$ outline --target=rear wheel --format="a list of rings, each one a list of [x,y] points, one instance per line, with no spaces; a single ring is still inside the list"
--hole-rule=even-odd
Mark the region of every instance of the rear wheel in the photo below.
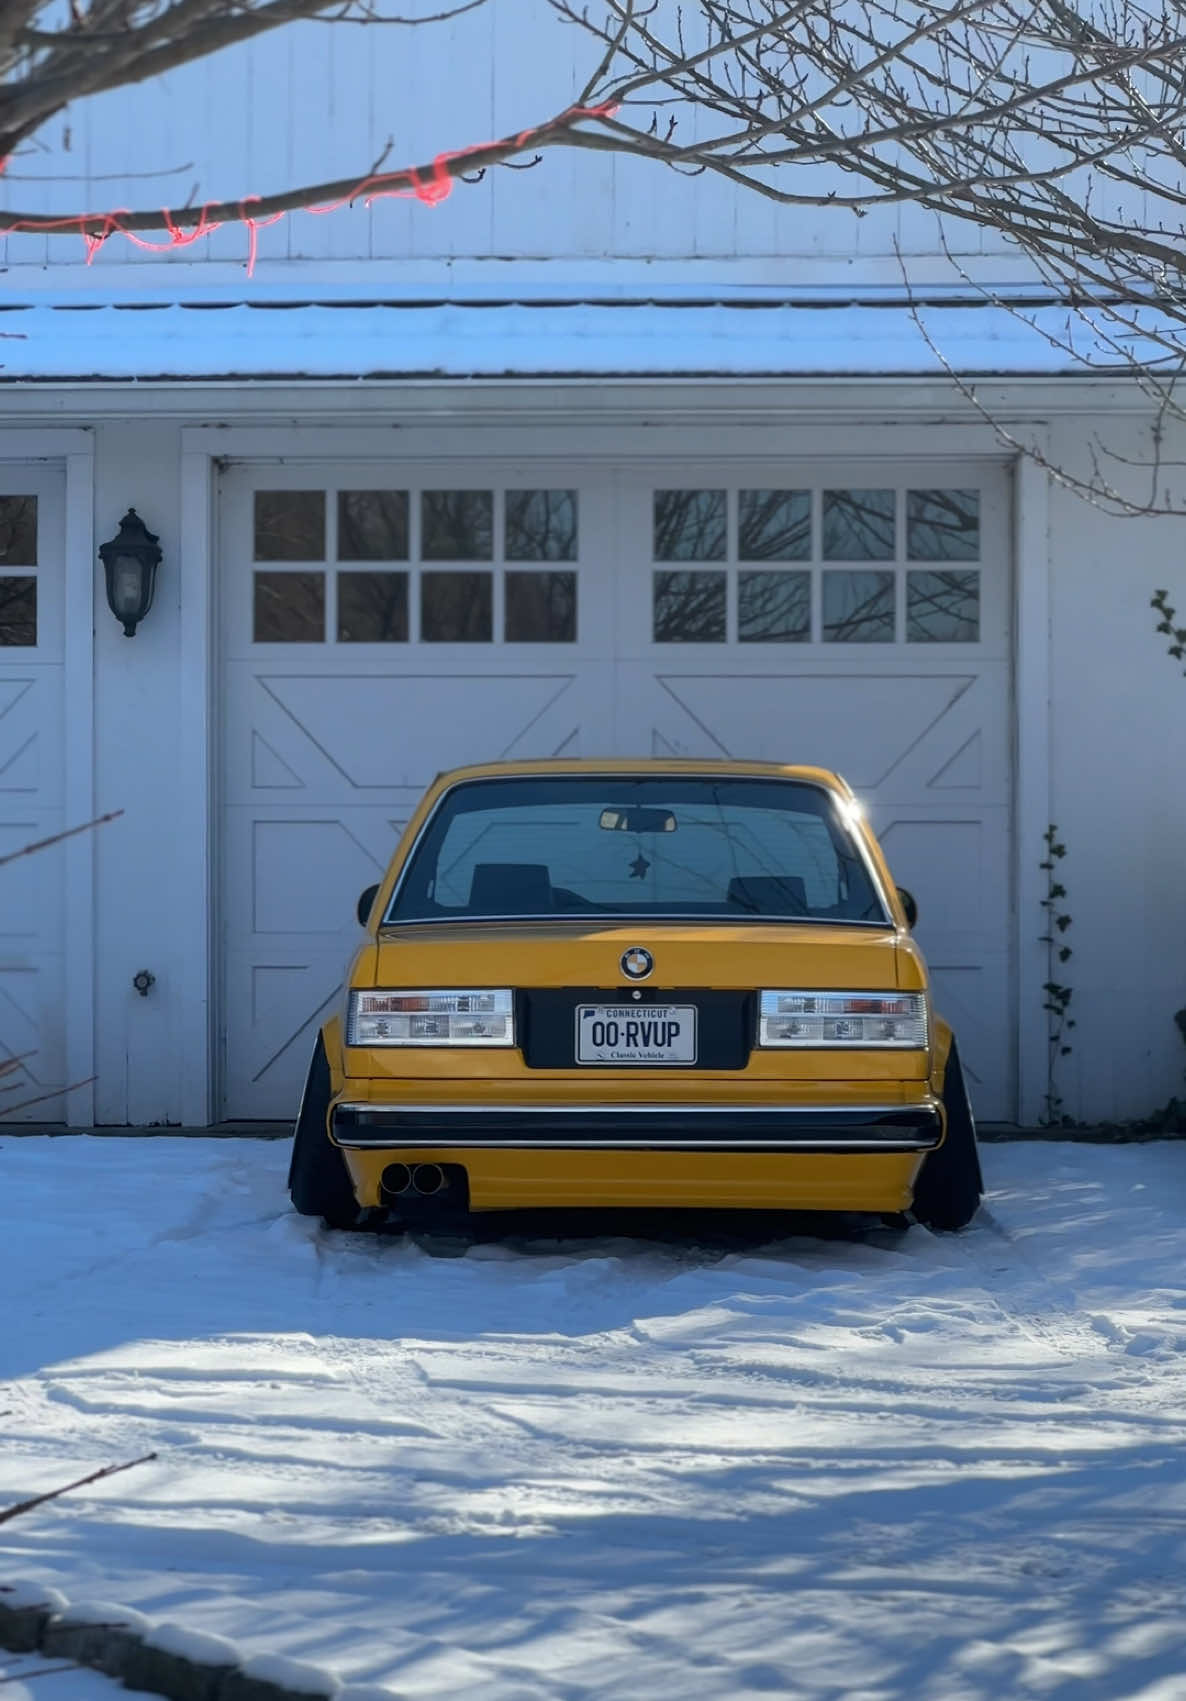
[[[342,1154],[328,1137],[327,1116],[331,1092],[330,1072],[323,1041],[319,1034],[311,1061],[295,1128],[288,1181],[291,1200],[296,1210],[304,1215],[321,1217],[330,1228],[349,1228],[354,1226],[358,1213],[358,1207]]]
[[[965,1227],[976,1214],[983,1188],[973,1113],[956,1047],[953,1040],[947,1063],[942,1096],[947,1116],[947,1132],[943,1145],[926,1157],[914,1190],[913,1214],[917,1221],[935,1230],[950,1231]]]

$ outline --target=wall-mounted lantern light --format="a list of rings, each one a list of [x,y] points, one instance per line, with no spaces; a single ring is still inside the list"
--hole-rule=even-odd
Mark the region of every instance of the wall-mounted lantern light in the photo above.
[[[157,568],[162,558],[158,537],[147,530],[133,507],[122,519],[118,535],[100,547],[98,552],[105,568],[107,600],[113,614],[123,625],[124,635],[132,636],[152,605]]]

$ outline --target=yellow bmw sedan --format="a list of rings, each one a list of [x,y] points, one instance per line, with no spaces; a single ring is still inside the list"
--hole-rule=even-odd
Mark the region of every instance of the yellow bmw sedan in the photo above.
[[[295,1208],[341,1228],[378,1220],[440,1224],[474,1212],[585,1207],[737,1208],[904,1214],[940,1230],[969,1223],[983,1192],[974,1123],[953,1034],[932,1008],[925,960],[911,935],[914,901],[898,887],[848,785],[830,771],[737,761],[554,760],[473,766],[438,777],[419,805],[380,884],[362,893],[358,914],[368,936],[350,964],[343,1005],[318,1034],[295,1130],[289,1184]]]

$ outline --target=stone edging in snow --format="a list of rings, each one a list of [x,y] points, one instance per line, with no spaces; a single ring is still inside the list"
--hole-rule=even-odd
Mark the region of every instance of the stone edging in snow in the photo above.
[[[394,1691],[381,1686],[344,1686],[330,1671],[282,1657],[259,1655],[244,1659],[233,1643],[221,1637],[186,1630],[172,1623],[153,1624],[139,1612],[101,1602],[69,1603],[59,1591],[39,1584],[0,1582],[0,1647],[14,1654],[40,1652],[98,1670],[122,1682],[129,1689],[148,1692],[172,1701],[398,1701]]]

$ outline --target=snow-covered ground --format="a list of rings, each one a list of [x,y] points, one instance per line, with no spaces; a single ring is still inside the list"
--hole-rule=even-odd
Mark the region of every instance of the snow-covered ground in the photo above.
[[[394,1239],[328,1235],[286,1210],[284,1145],[224,1139],[0,1139],[3,1310],[0,1334],[0,1504],[155,1448],[159,1460],[0,1528],[0,1571],[230,1637],[247,1652],[282,1653],[390,1687],[409,1701],[753,1701],[773,1695],[812,1701],[1181,1701],[1186,1695],[1186,1143],[1121,1148],[1025,1143],[985,1148],[989,1206],[958,1238],[876,1228],[747,1245],[616,1238],[485,1242],[449,1259]]]

